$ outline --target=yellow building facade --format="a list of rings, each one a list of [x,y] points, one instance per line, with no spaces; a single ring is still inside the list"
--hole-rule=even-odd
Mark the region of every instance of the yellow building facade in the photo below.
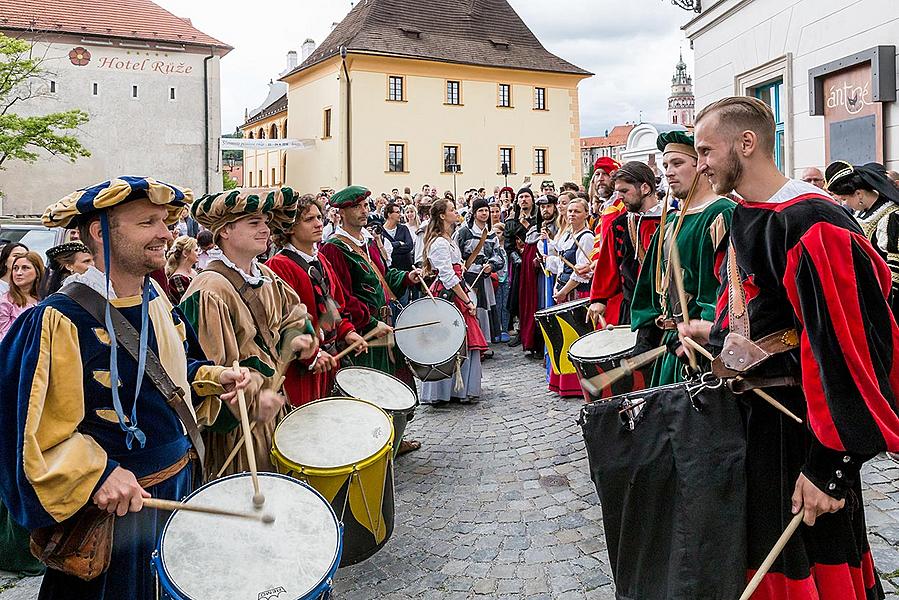
[[[243,151],[243,166],[244,178],[243,185],[250,187],[280,186],[285,184],[287,163],[286,158],[286,151],[282,149],[258,149],[248,148]],[[264,107],[258,114],[248,120],[240,128],[244,138],[249,139],[278,139],[287,138],[287,98],[283,97],[268,106]]]
[[[451,55],[453,42],[440,34],[439,23],[432,23],[429,35],[410,25],[363,37],[368,27],[383,28],[384,24],[423,16],[399,14],[398,3],[380,0],[360,3],[309,58],[281,79],[288,84],[288,138],[314,141],[313,148],[287,151],[286,184],[305,193],[357,183],[377,193],[408,187],[415,191],[425,184],[444,190],[453,190],[453,166],[457,165],[456,190],[503,185],[502,162],[509,163],[508,184],[516,188],[529,180],[537,185],[548,178],[558,184],[581,179],[578,84],[591,74],[567,63],[543,49],[519,18],[516,31],[506,33],[508,40],[482,38],[458,40],[465,49],[457,58]],[[437,10],[460,11],[462,4],[437,2]],[[377,39],[390,49],[379,48],[359,39]],[[526,49],[514,40],[531,37]],[[475,45],[484,44],[485,50],[479,52]]]

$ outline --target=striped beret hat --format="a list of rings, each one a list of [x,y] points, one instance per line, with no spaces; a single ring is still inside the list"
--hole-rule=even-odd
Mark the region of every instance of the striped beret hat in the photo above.
[[[166,223],[170,225],[178,221],[183,210],[193,199],[193,193],[188,189],[184,189],[146,177],[122,176],[74,192],[48,207],[42,217],[43,224],[48,227],[75,228],[82,218],[134,199],[148,199],[154,204],[167,206],[168,212]]]
[[[296,218],[299,194],[289,187],[273,188],[242,188],[206,195],[193,202],[190,211],[195,220],[215,234],[224,226],[251,215],[263,215],[269,218],[269,224],[272,231],[285,231],[291,228]]]

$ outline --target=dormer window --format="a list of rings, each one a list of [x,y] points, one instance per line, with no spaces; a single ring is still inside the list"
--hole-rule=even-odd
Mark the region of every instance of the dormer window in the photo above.
[[[421,39],[421,31],[417,29],[409,27],[404,28],[400,28],[400,31],[407,37],[413,39]]]
[[[509,42],[504,40],[489,39],[491,43],[496,49],[503,50],[509,50]]]

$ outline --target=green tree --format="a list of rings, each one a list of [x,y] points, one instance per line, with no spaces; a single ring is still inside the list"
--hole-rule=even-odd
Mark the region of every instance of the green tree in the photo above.
[[[0,171],[8,160],[19,160],[29,163],[35,162],[39,157],[38,151],[43,150],[54,156],[66,157],[73,162],[78,158],[90,156],[90,152],[71,133],[89,120],[88,114],[79,109],[36,116],[22,116],[14,112],[14,108],[30,100],[48,94],[48,85],[41,58],[34,56],[32,44],[27,41],[13,38],[0,34]]]
[[[596,169],[594,167],[592,164],[589,167],[589,172],[584,175],[582,182],[585,189],[589,190],[590,182]]]
[[[229,172],[222,170],[223,185],[223,189],[225,191],[234,189],[238,187],[238,181],[230,176]]]

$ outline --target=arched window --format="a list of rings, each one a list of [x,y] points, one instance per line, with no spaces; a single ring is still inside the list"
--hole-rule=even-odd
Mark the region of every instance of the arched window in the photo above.
[[[284,153],[281,159],[281,181],[283,185],[286,181],[286,162],[287,158],[286,153]]]
[[[286,117],[282,124],[282,130],[281,128],[283,138],[287,138],[288,136],[287,121]]]
[[[266,135],[265,136],[265,131],[264,129],[260,127],[260,128],[258,131],[258,138],[261,139],[265,139]]]
[[[249,134],[249,139],[254,139],[254,132],[250,131]]]
[[[269,139],[277,139],[278,137],[278,129],[276,124],[272,124],[270,128]]]

